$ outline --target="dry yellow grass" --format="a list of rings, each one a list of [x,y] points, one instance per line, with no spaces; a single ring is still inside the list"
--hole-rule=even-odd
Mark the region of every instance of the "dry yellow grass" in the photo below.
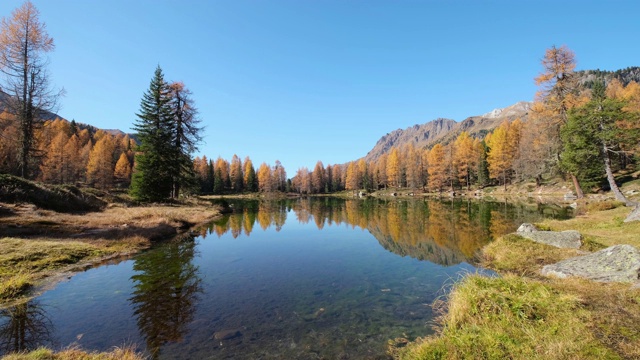
[[[42,348],[26,353],[11,354],[3,357],[2,360],[144,360],[146,357],[136,352],[134,347],[127,346],[125,347],[115,347],[112,351],[99,353],[97,352],[87,352],[77,348],[66,349],[57,353],[49,349]]]
[[[531,359],[535,358],[554,359],[640,359],[640,289],[629,284],[612,283],[608,284],[575,278],[566,279],[546,278],[538,274],[544,265],[577,255],[576,251],[541,245],[514,235],[508,235],[483,248],[484,265],[501,273],[503,277],[494,280],[471,275],[455,287],[448,301],[448,312],[442,316],[439,331],[436,335],[420,339],[401,349],[390,347],[394,357],[402,359]],[[570,220],[547,220],[540,224],[544,228],[555,230],[578,230],[587,240],[583,250],[592,250],[617,244],[630,244],[640,248],[640,222],[622,223],[631,209],[622,207],[598,211],[611,206],[591,206],[586,214]]]
[[[569,230],[576,230],[580,232],[586,240],[596,242],[606,246],[611,246],[619,244],[628,244],[640,248],[640,221],[625,223],[623,221],[631,211],[631,208],[625,207],[618,207],[613,209],[601,211],[591,211],[568,220],[553,220],[549,219],[544,221],[539,225],[556,231]]]

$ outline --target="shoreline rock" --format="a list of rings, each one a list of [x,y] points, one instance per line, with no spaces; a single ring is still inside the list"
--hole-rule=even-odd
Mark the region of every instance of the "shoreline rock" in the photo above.
[[[568,259],[551,265],[547,265],[542,268],[541,274],[547,276],[555,276],[561,278],[566,278],[570,276],[575,276],[589,279],[601,282],[635,282],[639,280],[640,276],[640,250],[630,245],[616,245],[588,255]]]
[[[568,230],[560,232],[548,231],[541,231],[534,225],[527,223],[523,223],[518,229],[515,234],[532,241],[561,248],[579,249],[582,244],[582,236],[578,231],[572,230]]]

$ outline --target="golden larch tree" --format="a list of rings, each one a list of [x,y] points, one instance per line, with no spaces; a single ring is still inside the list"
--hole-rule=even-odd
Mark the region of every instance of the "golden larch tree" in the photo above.
[[[64,177],[68,183],[75,183],[81,180],[82,175],[85,171],[84,163],[81,159],[80,155],[81,151],[81,146],[77,135],[73,134],[68,140],[64,148],[64,153],[68,160],[65,165],[64,170]]]
[[[41,177],[42,181],[58,184],[66,183],[65,171],[68,166],[68,162],[69,160],[65,151],[65,146],[69,139],[67,135],[64,131],[59,131],[53,139],[46,150],[46,156],[40,167],[41,171]]]
[[[387,158],[386,169],[388,184],[390,186],[394,186],[398,189],[401,185],[402,165],[400,155],[398,149],[394,147]]]
[[[0,74],[4,75],[0,87],[9,95],[8,99],[4,104],[10,114],[14,114],[19,130],[19,164],[21,176],[26,177],[30,175],[28,169],[32,155],[37,149],[34,132],[38,125],[42,123],[41,115],[46,111],[50,111],[55,108],[58,98],[63,92],[55,93],[49,87],[49,75],[46,68],[48,62],[45,54],[54,49],[54,42],[47,32],[45,24],[40,22],[38,9],[29,1],[25,1],[22,6],[13,11],[12,16],[8,18],[3,18],[0,24]]]
[[[444,146],[438,143],[429,151],[427,156],[428,170],[428,182],[430,189],[435,190],[441,192],[443,188],[446,183],[446,173],[445,152]]]
[[[559,163],[562,146],[560,139],[560,129],[567,121],[568,110],[578,105],[578,85],[574,70],[576,66],[575,54],[567,46],[563,45],[558,48],[554,46],[546,50],[545,55],[541,62],[544,71],[534,79],[540,89],[536,95],[536,99],[540,104],[534,109],[532,120],[546,132],[544,137],[548,143],[542,148],[551,147],[554,158],[554,164]],[[577,197],[582,199],[584,195],[577,178],[574,174],[569,173],[574,185]],[[536,111],[541,112],[536,115]]]
[[[231,188],[236,192],[240,192],[243,190],[244,180],[242,165],[241,159],[235,154],[234,154],[231,161],[230,170]]]
[[[270,166],[263,162],[260,166],[257,173],[257,177],[258,181],[259,189],[262,192],[268,193],[274,191],[275,188],[271,169]]]
[[[323,163],[320,161],[318,161],[315,166],[313,171],[311,175],[311,186],[312,192],[317,193],[323,193],[325,189],[325,171]]]
[[[115,145],[111,136],[102,136],[96,143],[89,155],[89,160],[87,166],[87,179],[88,183],[98,188],[107,189],[111,187],[113,183],[114,171],[114,160],[113,160]]]
[[[465,184],[467,190],[469,190],[472,177],[475,173],[478,165],[479,158],[479,154],[478,152],[479,148],[473,138],[470,137],[468,133],[463,131],[456,139],[454,145],[455,150],[454,157],[454,164],[460,183]]]
[[[125,152],[121,152],[121,154],[115,166],[114,173],[115,178],[125,187],[129,185],[131,180],[132,169],[132,165],[130,162],[129,158]]]
[[[360,181],[358,177],[359,173],[358,172],[357,166],[355,162],[349,162],[348,166],[347,166],[345,182],[345,188],[348,190],[355,190],[359,189],[359,185]]]
[[[507,121],[505,121],[488,136],[484,139],[489,149],[487,159],[490,176],[501,181],[506,189],[507,180],[510,178],[520,139],[520,122],[515,122],[514,126]]]

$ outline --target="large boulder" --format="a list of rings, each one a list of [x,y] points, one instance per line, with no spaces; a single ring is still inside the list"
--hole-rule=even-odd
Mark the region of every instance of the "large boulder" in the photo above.
[[[630,245],[616,245],[588,255],[573,258],[562,261],[555,264],[544,266],[541,273],[548,276],[551,275],[561,278],[565,278],[571,276],[576,276],[602,282],[633,282],[638,281],[640,274],[640,250]]]
[[[527,228],[522,231],[517,231],[516,234],[522,237],[536,242],[553,246],[560,248],[567,248],[578,249],[582,244],[582,238],[580,233],[574,230],[568,230],[560,232],[548,231],[534,231],[530,228]]]

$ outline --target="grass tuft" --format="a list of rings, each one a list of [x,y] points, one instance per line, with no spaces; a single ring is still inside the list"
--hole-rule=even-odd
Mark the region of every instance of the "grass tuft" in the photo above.
[[[33,281],[31,275],[22,273],[18,273],[18,274],[6,276],[7,277],[0,277],[0,300],[14,299],[23,295],[33,286]]]
[[[389,349],[394,358],[409,359],[594,359],[615,359],[620,358],[595,338],[587,325],[590,313],[584,310],[581,297],[561,292],[539,281],[508,275],[501,278],[489,278],[478,275],[471,275],[458,284],[450,295],[448,312],[441,316],[439,333],[419,340],[401,349]]]
[[[57,353],[47,348],[41,348],[25,353],[17,353],[4,356],[1,360],[143,360],[147,358],[136,351],[135,346],[126,346],[122,347],[115,347],[111,352],[87,352],[79,348],[72,348],[66,349]]]
[[[537,243],[514,234],[508,234],[496,240],[483,248],[482,254],[484,266],[500,272],[505,272],[519,275],[537,277],[542,266],[554,263],[578,255],[577,251],[573,249],[561,249],[548,245]]]

